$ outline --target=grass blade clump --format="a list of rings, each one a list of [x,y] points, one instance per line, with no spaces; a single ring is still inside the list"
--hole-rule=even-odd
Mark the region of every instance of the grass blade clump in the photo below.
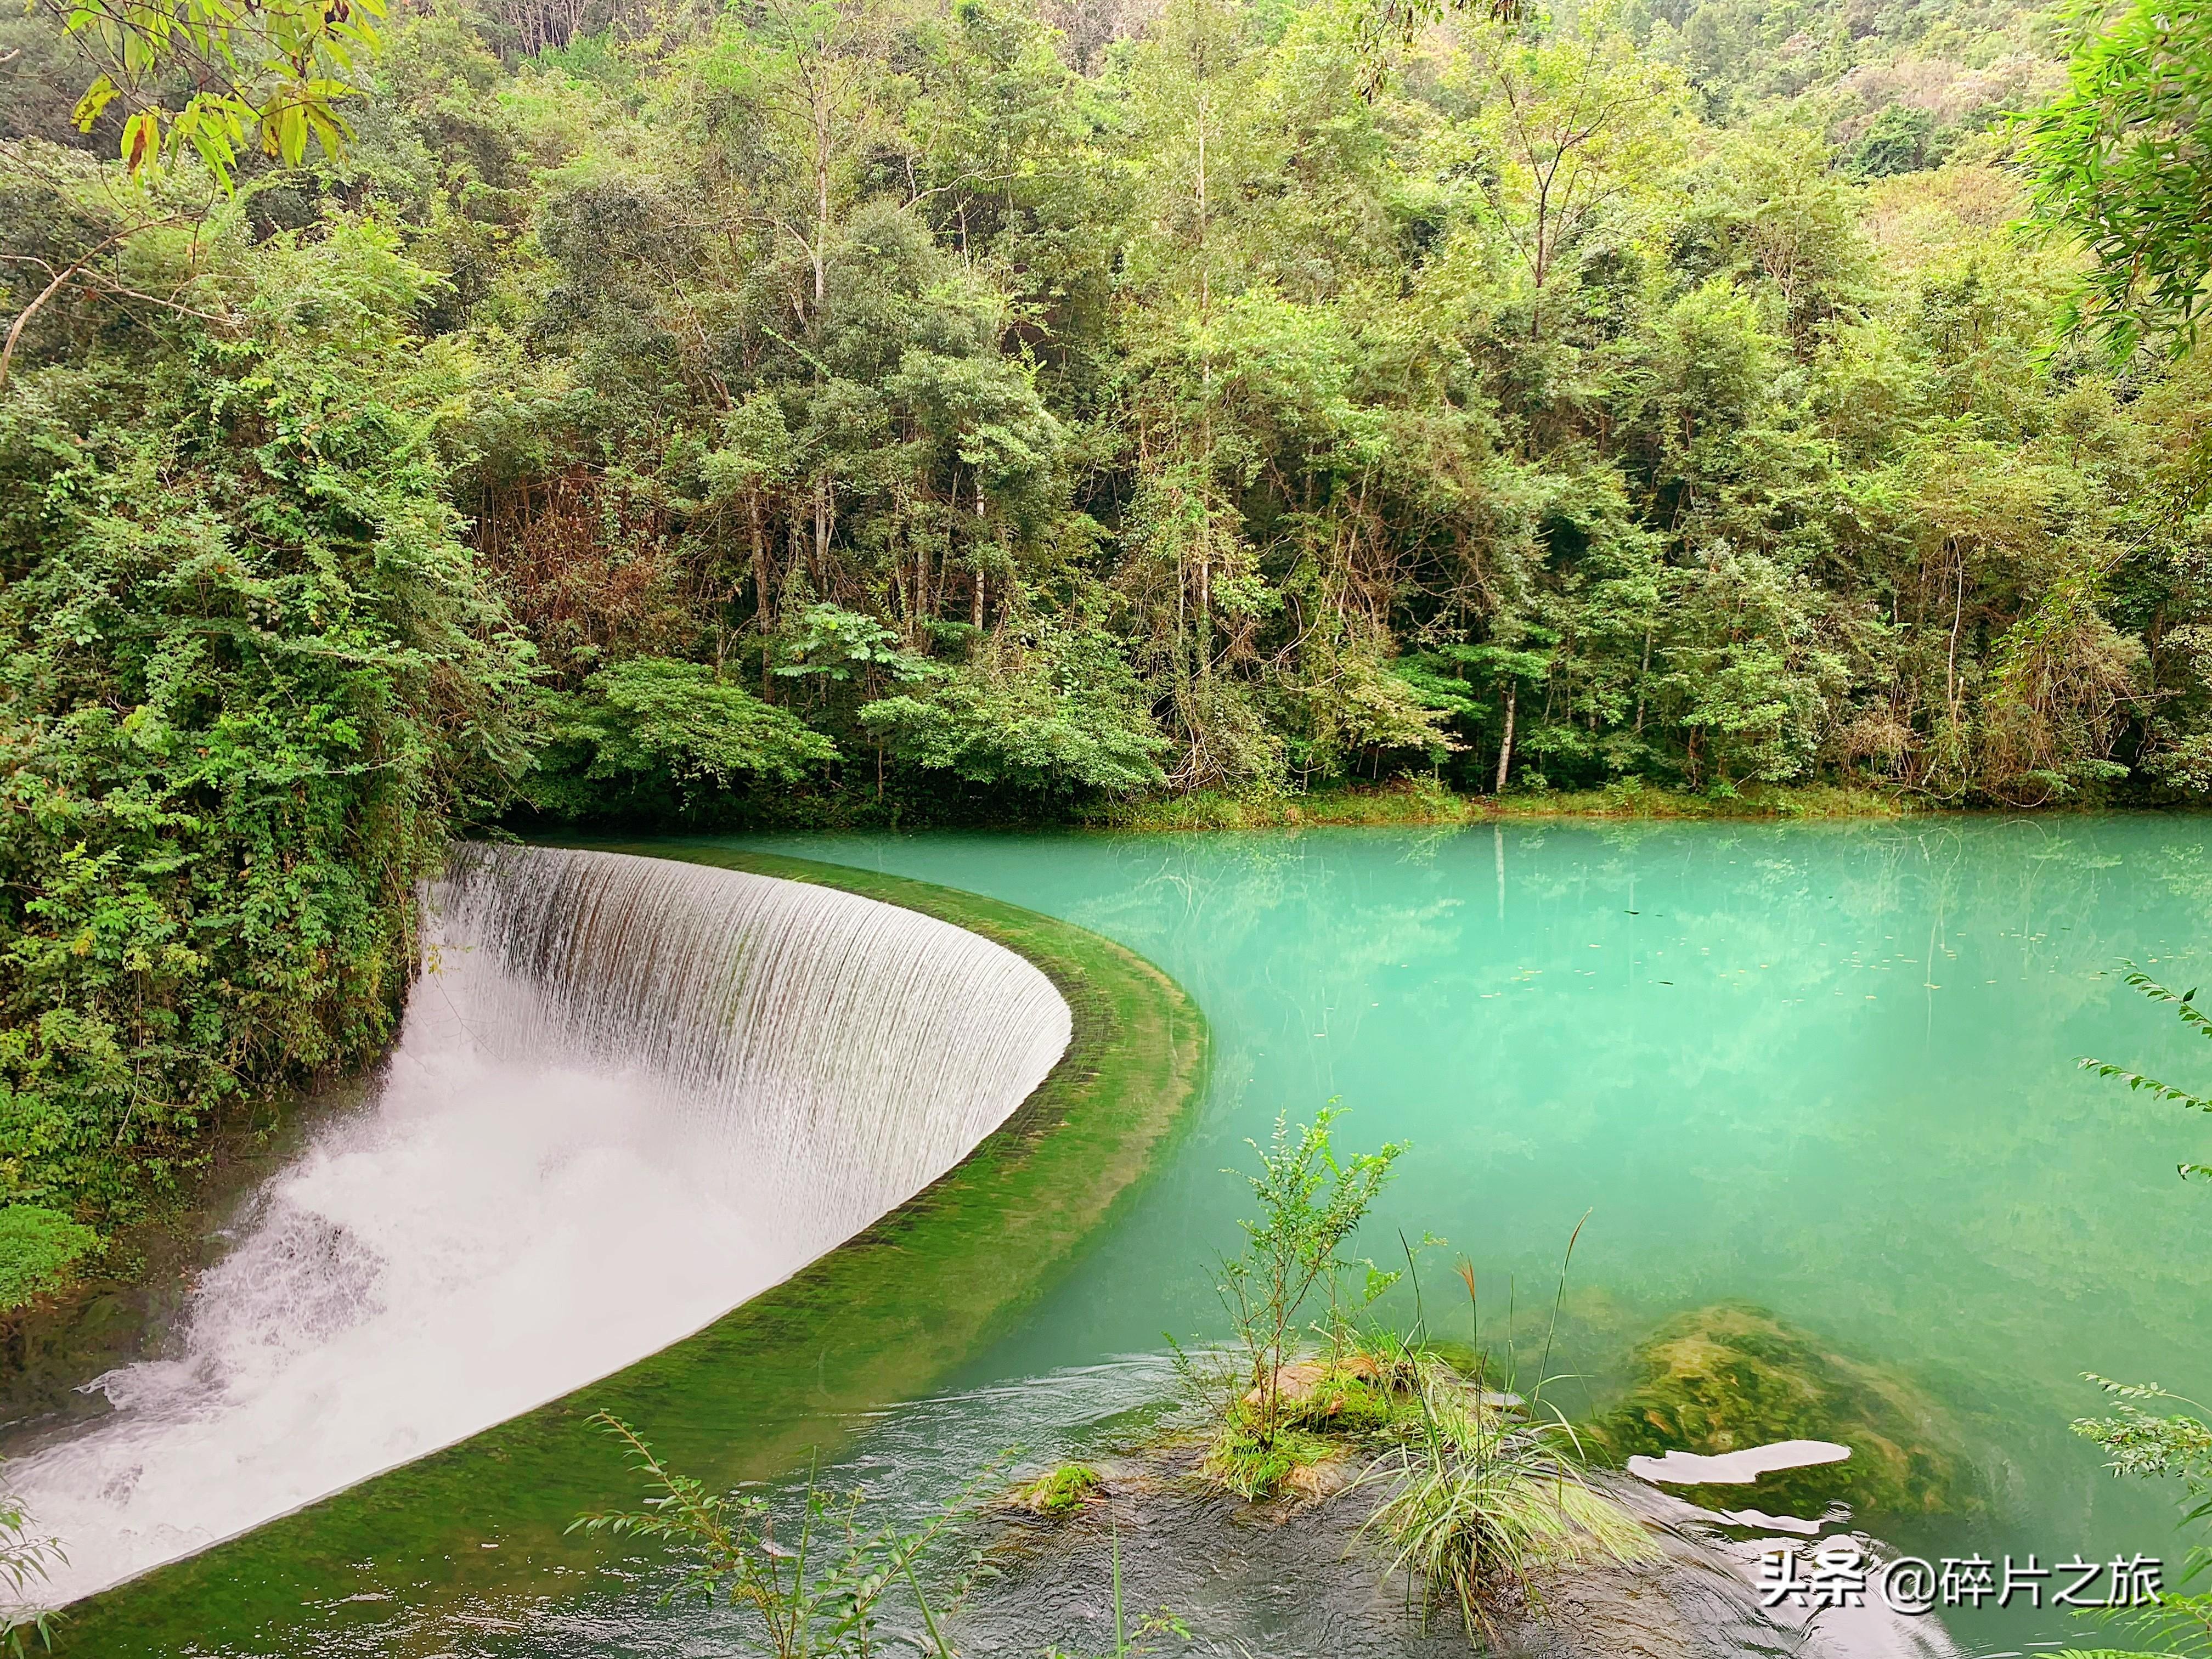
[[[1423,1428],[1418,1440],[1377,1460],[1368,1478],[1389,1484],[1390,1492],[1365,1525],[1394,1549],[1393,1568],[1412,1576],[1431,1602],[1455,1606],[1470,1636],[1495,1637],[1487,1610],[1503,1597],[1532,1598],[1540,1578],[1563,1567],[1599,1560],[1626,1564],[1656,1559],[1657,1551],[1644,1522],[1618,1502],[1585,1481],[1571,1432],[1563,1422],[1531,1423],[1505,1407],[1483,1404],[1479,1390],[1425,1368],[1418,1385]]]

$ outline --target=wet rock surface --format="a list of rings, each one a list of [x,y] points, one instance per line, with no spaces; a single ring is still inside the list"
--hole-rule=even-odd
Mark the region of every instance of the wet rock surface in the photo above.
[[[987,1571],[955,1621],[963,1652],[1032,1656],[1046,1645],[1071,1656],[1115,1651],[1114,1572],[1118,1553],[1127,1629],[1164,1610],[1189,1634],[1155,1633],[1131,1644],[1160,1655],[1258,1656],[1262,1659],[1459,1659],[1482,1652],[1522,1659],[1739,1659],[1742,1656],[1803,1656],[1805,1659],[1932,1659],[1955,1652],[1934,1626],[1919,1626],[1876,1608],[1841,1610],[1800,1625],[1768,1615],[1754,1587],[1759,1540],[1732,1540],[1679,1501],[1625,1480],[1607,1487],[1653,1523],[1663,1556],[1648,1565],[1580,1568],[1543,1583],[1531,1599],[1493,1610],[1488,1640],[1469,1641],[1455,1607],[1424,1607],[1416,1586],[1389,1571],[1387,1551],[1360,1530],[1379,1493],[1358,1486],[1248,1505],[1194,1479],[1194,1451],[1176,1447],[1100,1465],[1104,1489],[1075,1512],[1058,1519],[1008,1513],[985,1552]]]

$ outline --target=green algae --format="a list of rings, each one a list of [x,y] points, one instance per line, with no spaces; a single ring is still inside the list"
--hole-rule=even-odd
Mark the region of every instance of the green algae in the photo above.
[[[1753,1484],[1669,1487],[1700,1507],[1717,1510],[1747,1508],[1817,1519],[1831,1504],[1847,1504],[1856,1516],[1956,1513],[1982,1507],[1954,1427],[1942,1412],[1904,1379],[1834,1352],[1812,1336],[1754,1307],[1724,1304],[1689,1312],[1663,1324],[1633,1353],[1633,1383],[1623,1400],[1582,1431],[1597,1447],[1617,1459],[1680,1449],[1709,1455],[1793,1439],[1823,1440],[1850,1447],[1851,1456],[1843,1462],[1767,1474]]]
[[[852,1241],[696,1334],[598,1383],[71,1607],[55,1648],[65,1655],[301,1654],[370,1644],[394,1659],[449,1651],[453,1614],[477,1625],[574,1593],[603,1570],[625,1571],[616,1546],[563,1535],[577,1512],[602,1505],[624,1477],[588,1420],[604,1409],[645,1427],[672,1462],[714,1485],[775,1477],[805,1463],[810,1447],[831,1448],[854,1418],[926,1391],[1011,1325],[1133,1194],[1172,1139],[1204,1082],[1208,1040],[1199,1011],[1171,979],[1128,951],[1075,926],[1003,902],[888,875],[772,855],[662,845],[605,847],[838,887],[956,923],[1022,954],[1048,975],[1072,1008],[1073,1037],[1060,1063],[1011,1118],[953,1170]]]

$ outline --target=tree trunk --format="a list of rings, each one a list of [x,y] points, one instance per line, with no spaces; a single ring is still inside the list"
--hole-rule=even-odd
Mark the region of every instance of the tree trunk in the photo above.
[[[1638,683],[1638,696],[1634,722],[1634,733],[1640,738],[1644,725],[1646,691],[1653,636],[1653,629],[1647,627],[1644,642],[1643,653]]]
[[[1506,786],[1513,747],[1518,682],[1509,680],[1503,734],[1493,793],[1501,794]]]
[[[1957,672],[1958,648],[1963,617],[1964,554],[1961,549],[1958,554],[1954,594],[1954,616],[1947,656],[1947,708],[1951,723],[1955,729],[1959,720],[1959,685]]]
[[[817,99],[814,106],[815,143],[816,226],[811,257],[814,302],[817,319],[826,300],[826,252],[830,212],[830,112],[823,102]]]
[[[985,573],[981,538],[983,526],[981,522],[985,514],[985,498],[979,471],[975,480],[975,513],[978,520],[974,553],[975,557],[972,601],[972,620],[974,627],[980,630],[984,625],[986,608]]]
[[[772,683],[769,636],[773,625],[770,583],[760,495],[756,489],[749,496],[752,572],[757,598],[757,628],[762,641],[761,694],[763,702],[772,702]]]

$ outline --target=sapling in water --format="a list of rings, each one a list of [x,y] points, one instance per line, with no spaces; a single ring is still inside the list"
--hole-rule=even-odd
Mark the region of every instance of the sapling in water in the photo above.
[[[1331,1145],[1330,1127],[1342,1111],[1332,1103],[1293,1135],[1286,1115],[1278,1115],[1268,1146],[1252,1144],[1260,1158],[1260,1174],[1247,1176],[1260,1206],[1260,1216],[1240,1221],[1248,1240],[1243,1252],[1222,1262],[1220,1292],[1249,1364],[1250,1393],[1242,1425],[1262,1455],[1274,1452],[1282,1429],[1282,1370],[1299,1340],[1301,1313],[1317,1286],[1357,1265],[1339,1254],[1366,1215],[1407,1146],[1395,1142],[1340,1163]]]
[[[658,1540],[684,1562],[684,1576],[663,1600],[689,1595],[750,1613],[754,1650],[781,1659],[865,1659],[883,1650],[878,1632],[884,1598],[901,1586],[912,1595],[927,1637],[923,1651],[951,1659],[916,1565],[964,1505],[964,1496],[922,1528],[904,1533],[864,1524],[860,1494],[824,1489],[811,1468],[796,1525],[782,1528],[767,1498],[757,1492],[716,1493],[696,1479],[671,1469],[635,1428],[609,1413],[599,1413],[592,1420],[624,1445],[651,1492],[641,1510],[585,1515],[571,1524],[570,1532]]]

